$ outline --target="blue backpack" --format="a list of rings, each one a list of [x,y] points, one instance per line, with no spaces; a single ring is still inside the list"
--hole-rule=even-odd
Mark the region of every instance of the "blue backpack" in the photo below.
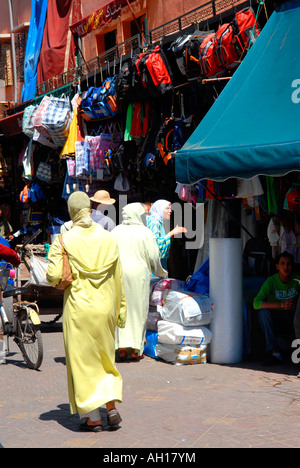
[[[116,92],[116,83],[118,75],[113,76],[115,77],[110,77],[103,81],[102,85],[98,88],[94,87],[91,87],[83,94],[81,104],[80,102],[79,110],[82,116],[86,120],[93,120],[113,117],[119,112],[118,106],[116,100],[117,99]]]

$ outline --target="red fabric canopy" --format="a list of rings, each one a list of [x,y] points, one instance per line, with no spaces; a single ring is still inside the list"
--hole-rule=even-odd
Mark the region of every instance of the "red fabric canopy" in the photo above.
[[[81,17],[81,0],[49,0],[47,11],[47,15],[39,61],[37,71],[37,85],[55,76],[63,73],[70,69],[75,67],[75,47],[74,40],[69,28],[73,21]]]
[[[24,111],[22,111],[13,115],[12,115],[0,120],[0,135],[1,133],[6,136],[22,133],[22,123]]]

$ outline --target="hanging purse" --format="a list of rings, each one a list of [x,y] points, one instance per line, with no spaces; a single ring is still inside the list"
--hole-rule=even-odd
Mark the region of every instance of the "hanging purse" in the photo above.
[[[36,173],[36,177],[42,181],[47,182],[49,182],[51,179],[51,164],[46,161],[46,162],[41,161],[38,166]]]
[[[60,281],[56,286],[56,289],[63,290],[67,289],[71,284],[73,280],[73,278],[69,261],[68,256],[65,250],[63,242],[62,236],[61,233],[58,237],[62,247],[63,261],[63,268],[62,277]]]
[[[50,135],[52,140],[55,145],[63,147],[66,141],[69,131],[69,129],[73,115],[71,109],[69,98],[63,95],[59,98],[51,96],[48,104],[47,109],[42,116],[41,123],[44,128],[46,128]]]
[[[22,130],[30,139],[33,138],[34,130],[34,123],[33,125],[35,115],[37,111],[38,107],[37,105],[30,105],[25,108],[22,121]]]

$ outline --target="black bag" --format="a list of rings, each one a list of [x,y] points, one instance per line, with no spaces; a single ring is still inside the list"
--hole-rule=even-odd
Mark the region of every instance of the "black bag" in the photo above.
[[[143,99],[146,96],[142,94],[144,89],[143,87],[137,70],[135,65],[138,58],[140,54],[138,54],[125,61],[120,70],[116,84],[116,89],[117,99],[120,104],[124,103],[135,102]]]
[[[214,32],[215,31],[204,31],[196,30],[192,33],[180,36],[172,43],[170,47],[176,58],[177,64],[182,74],[186,76],[188,79],[200,76],[199,57],[199,52],[200,46],[206,36]]]

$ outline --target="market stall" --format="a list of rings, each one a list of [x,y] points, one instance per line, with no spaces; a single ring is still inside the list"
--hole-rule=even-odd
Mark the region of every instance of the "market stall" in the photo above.
[[[217,199],[219,183],[226,181],[227,188],[231,194],[242,199],[244,212],[251,212],[251,221],[256,220],[256,232],[252,237],[252,253],[260,254],[260,263],[253,255],[250,263],[247,255],[247,272],[243,271],[245,276],[257,275],[265,277],[271,271],[266,269],[267,261],[275,258],[276,253],[287,250],[293,254],[297,265],[299,261],[299,167],[298,96],[299,82],[298,78],[299,60],[294,48],[295,40],[299,34],[298,26],[300,10],[297,2],[292,1],[278,5],[262,32],[241,65],[193,134],[176,155],[176,180],[183,185],[205,187],[202,181],[209,181]],[[233,278],[238,275],[240,284],[236,291],[240,290],[242,279],[241,269],[236,272],[231,258],[224,259],[223,271]],[[223,301],[212,297],[214,304],[215,322],[222,321]],[[218,274],[211,278],[210,291],[218,292]],[[212,224],[209,237],[230,237],[222,230],[220,224],[218,234],[214,233]],[[223,341],[212,338],[212,348],[218,348]],[[266,238],[267,244],[263,249],[258,243]],[[243,305],[240,299],[240,320],[243,313]],[[227,332],[228,343],[233,341]],[[228,299],[227,310],[232,306]],[[241,328],[238,335],[242,336]]]

